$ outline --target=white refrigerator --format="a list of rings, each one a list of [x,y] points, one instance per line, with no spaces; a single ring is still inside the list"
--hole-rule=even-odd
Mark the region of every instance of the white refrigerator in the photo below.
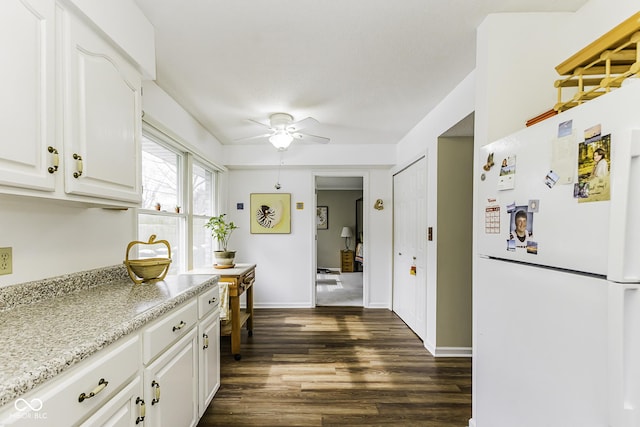
[[[640,81],[618,89],[481,148],[474,178],[476,189],[474,292],[473,415],[470,427],[639,427],[640,421]]]

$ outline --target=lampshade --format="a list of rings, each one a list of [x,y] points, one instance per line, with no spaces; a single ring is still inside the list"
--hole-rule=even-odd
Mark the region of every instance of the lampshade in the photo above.
[[[293,136],[289,134],[286,130],[277,130],[273,135],[269,137],[269,141],[279,150],[285,150],[290,145],[293,140]]]
[[[353,233],[351,228],[349,227],[343,227],[341,233],[341,237],[346,238],[348,238],[353,237]]]

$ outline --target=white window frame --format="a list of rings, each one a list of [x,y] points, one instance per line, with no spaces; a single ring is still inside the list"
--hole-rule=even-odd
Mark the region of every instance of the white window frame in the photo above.
[[[180,156],[182,162],[179,166],[178,203],[181,208],[179,213],[175,212],[173,207],[158,212],[154,209],[138,208],[135,218],[135,229],[139,241],[146,241],[149,236],[139,236],[139,214],[163,215],[169,217],[180,217],[178,234],[180,238],[180,245],[183,251],[180,255],[181,265],[177,266],[177,274],[193,269],[194,256],[193,251],[194,218],[193,209],[193,191],[192,184],[194,163],[212,173],[212,180],[211,211],[214,216],[218,210],[220,189],[220,182],[219,175],[222,169],[204,158],[193,152],[170,136],[148,123],[143,121],[143,136],[174,152]],[[206,218],[206,215],[195,215],[199,218]]]

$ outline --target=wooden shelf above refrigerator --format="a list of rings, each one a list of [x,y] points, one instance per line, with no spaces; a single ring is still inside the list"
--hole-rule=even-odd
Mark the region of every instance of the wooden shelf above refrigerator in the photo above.
[[[634,75],[640,71],[640,12],[638,12],[554,68],[560,75],[565,77],[555,81],[554,85],[557,89],[558,97],[553,110],[560,112],[610,92],[612,88],[620,87],[625,79]],[[566,100],[563,100],[563,89]],[[567,91],[571,92],[567,99]]]

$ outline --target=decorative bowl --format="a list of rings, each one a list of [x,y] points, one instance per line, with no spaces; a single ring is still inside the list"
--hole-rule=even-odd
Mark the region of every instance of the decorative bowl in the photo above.
[[[150,283],[163,280],[167,273],[171,262],[171,252],[169,243],[165,240],[160,240],[156,241],[156,235],[151,235],[148,242],[136,241],[130,242],[127,248],[126,257],[124,263],[127,268],[128,273],[133,282],[137,284],[146,283]],[[129,259],[129,253],[132,247],[138,244],[146,245],[165,244],[168,250],[168,258],[161,257],[137,259]]]

